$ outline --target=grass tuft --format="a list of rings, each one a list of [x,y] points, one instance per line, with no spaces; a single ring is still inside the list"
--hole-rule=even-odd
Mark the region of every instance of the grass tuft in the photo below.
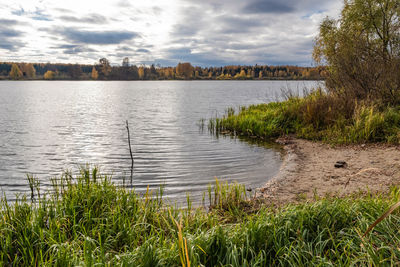
[[[396,265],[400,259],[400,239],[398,234],[400,222],[399,210],[394,210],[369,233],[365,237],[361,236],[374,221],[400,199],[398,188],[393,188],[389,196],[356,196],[343,199],[335,198],[321,199],[314,202],[287,206],[277,209],[264,206],[249,199],[243,186],[235,184],[231,185],[218,181],[208,189],[209,208],[182,209],[163,203],[161,191],[153,195],[149,192],[142,196],[113,184],[110,177],[103,175],[95,169],[82,169],[80,176],[73,177],[68,173],[54,180],[52,190],[35,196],[34,201],[23,195],[11,204],[4,197],[0,203],[0,263],[7,266],[12,265],[24,266],[39,265],[70,266],[74,265],[173,266],[261,266],[276,265],[281,266],[296,265]]]
[[[242,109],[237,114],[231,109],[221,118],[217,118],[209,120],[209,127],[210,131],[217,134],[230,132],[231,134],[270,139],[289,134],[294,134],[301,138],[313,140],[321,140],[329,143],[338,144],[381,142],[396,144],[400,143],[400,107],[385,106],[364,102],[358,103],[357,101],[327,94],[318,89],[303,98],[297,97],[291,97],[286,101],[275,103],[253,105]]]

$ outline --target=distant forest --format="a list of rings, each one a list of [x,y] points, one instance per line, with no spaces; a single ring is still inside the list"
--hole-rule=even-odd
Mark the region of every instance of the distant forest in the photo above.
[[[245,66],[235,65],[220,67],[195,67],[188,63],[179,63],[176,67],[144,66],[131,65],[128,58],[123,59],[121,66],[112,66],[106,58],[101,58],[98,63],[93,65],[79,64],[26,63],[0,62],[0,79],[6,80],[109,80],[321,80],[324,76],[325,69],[320,67],[280,66],[269,66],[265,65]]]

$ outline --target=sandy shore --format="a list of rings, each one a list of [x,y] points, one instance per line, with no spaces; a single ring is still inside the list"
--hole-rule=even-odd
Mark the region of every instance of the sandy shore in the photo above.
[[[400,184],[400,146],[389,146],[380,144],[368,145],[358,145],[333,147],[325,144],[292,138],[278,139],[284,146],[286,153],[282,167],[277,177],[268,182],[260,191],[259,196],[264,198],[268,202],[272,202],[278,205],[290,202],[296,202],[301,200],[313,198],[315,192],[320,196],[324,196],[328,194],[342,196],[361,191],[365,192],[369,191],[373,193],[387,191],[391,185]],[[338,161],[344,161],[348,164],[343,168],[335,168],[334,164]]]

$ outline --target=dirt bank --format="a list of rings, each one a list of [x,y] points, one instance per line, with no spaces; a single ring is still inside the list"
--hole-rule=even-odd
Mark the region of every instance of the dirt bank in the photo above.
[[[361,191],[366,192],[371,190],[372,193],[386,191],[391,185],[400,184],[400,146],[389,146],[380,144],[366,145],[357,145],[333,147],[325,144],[292,138],[278,139],[278,142],[283,143],[286,151],[285,159],[279,174],[262,188],[260,190],[259,196],[265,198],[267,202],[273,202],[279,205],[285,203],[298,201],[312,198],[316,192],[320,197],[328,194],[341,196]],[[341,168],[337,168],[334,166],[337,161],[344,161],[348,164]]]

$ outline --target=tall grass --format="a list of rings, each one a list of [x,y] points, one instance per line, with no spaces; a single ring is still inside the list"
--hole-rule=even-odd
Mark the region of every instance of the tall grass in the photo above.
[[[237,113],[231,111],[220,118],[210,120],[209,127],[215,133],[228,132],[235,134],[256,137],[266,139],[275,138],[283,135],[294,134],[299,137],[314,140],[321,140],[332,143],[354,143],[375,142],[400,143],[400,107],[394,107],[378,105],[370,102],[358,102],[352,99],[346,99],[324,93],[322,90],[316,90],[303,98],[297,97],[291,97],[284,102],[254,105],[242,109]]]
[[[343,199],[332,198],[275,209],[250,202],[243,186],[222,184],[218,181],[209,190],[209,209],[182,209],[167,205],[162,200],[162,192],[149,192],[140,197],[134,192],[114,185],[109,177],[102,175],[95,169],[82,169],[81,175],[73,178],[69,173],[53,181],[53,189],[47,193],[35,194],[33,201],[25,196],[10,204],[4,197],[1,201],[0,220],[0,261],[2,265],[29,266],[33,265],[82,266],[104,265],[141,266],[255,266],[276,265],[280,266],[339,265],[397,265],[400,259],[399,238],[400,213],[396,210],[365,237],[361,236],[371,223],[390,206],[400,199],[397,187],[392,189],[390,196],[356,196]]]

